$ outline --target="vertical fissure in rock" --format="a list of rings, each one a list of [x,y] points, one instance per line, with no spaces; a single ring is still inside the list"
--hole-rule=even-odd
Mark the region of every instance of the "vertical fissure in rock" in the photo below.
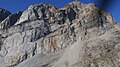
[[[35,43],[33,50],[32,56],[34,56],[36,53],[37,47],[37,43]]]

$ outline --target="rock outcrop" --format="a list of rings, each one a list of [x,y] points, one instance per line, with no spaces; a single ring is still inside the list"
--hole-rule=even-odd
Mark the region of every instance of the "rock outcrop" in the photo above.
[[[6,18],[0,23],[0,29],[3,28],[1,29],[9,28],[15,24],[20,17],[22,13],[23,12],[19,12],[19,13],[12,14],[10,15]]]
[[[0,22],[0,66],[5,67],[119,67],[120,65],[120,30],[119,32],[120,28],[119,26],[115,21],[110,14],[97,8],[94,4],[85,4],[78,2],[71,2],[64,7],[62,8],[56,8],[56,7],[49,4],[40,4],[32,5],[26,10],[25,11],[13,14],[10,15]]]
[[[0,22],[5,19],[5,18],[11,14],[12,13],[4,9],[0,8]]]

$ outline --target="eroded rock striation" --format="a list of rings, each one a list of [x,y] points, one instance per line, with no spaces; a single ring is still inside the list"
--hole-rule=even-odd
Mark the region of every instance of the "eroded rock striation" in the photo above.
[[[49,4],[39,4],[31,5],[27,10],[13,14],[8,15],[8,16],[1,20],[0,27],[0,66],[5,67],[120,67],[120,25],[116,23],[114,19],[112,18],[111,14],[101,10],[98,8],[93,4],[85,4],[78,2],[70,2],[72,3],[68,3],[65,7],[61,8],[56,8],[56,7]]]

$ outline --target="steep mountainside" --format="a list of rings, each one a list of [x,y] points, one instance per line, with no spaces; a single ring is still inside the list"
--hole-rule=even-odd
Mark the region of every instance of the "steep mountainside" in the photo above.
[[[72,3],[68,3],[65,7],[61,8],[56,8],[56,7],[49,4],[39,4],[31,5],[27,10],[13,14],[10,13],[10,12],[3,9],[0,9],[0,59],[0,66],[3,67],[120,67],[120,25],[115,23],[114,19],[112,18],[111,14],[101,10],[98,8],[93,4],[85,4],[78,2],[70,2]]]

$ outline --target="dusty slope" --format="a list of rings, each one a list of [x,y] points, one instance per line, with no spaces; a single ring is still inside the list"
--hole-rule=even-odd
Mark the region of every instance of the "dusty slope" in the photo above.
[[[119,67],[120,65],[120,42],[119,44],[120,40],[120,32],[117,31],[113,29],[108,30],[105,34],[104,34],[98,37],[91,38],[88,40],[83,41],[79,40],[71,46],[70,47],[70,48],[66,50],[64,54],[58,61],[54,63],[52,67]]]

